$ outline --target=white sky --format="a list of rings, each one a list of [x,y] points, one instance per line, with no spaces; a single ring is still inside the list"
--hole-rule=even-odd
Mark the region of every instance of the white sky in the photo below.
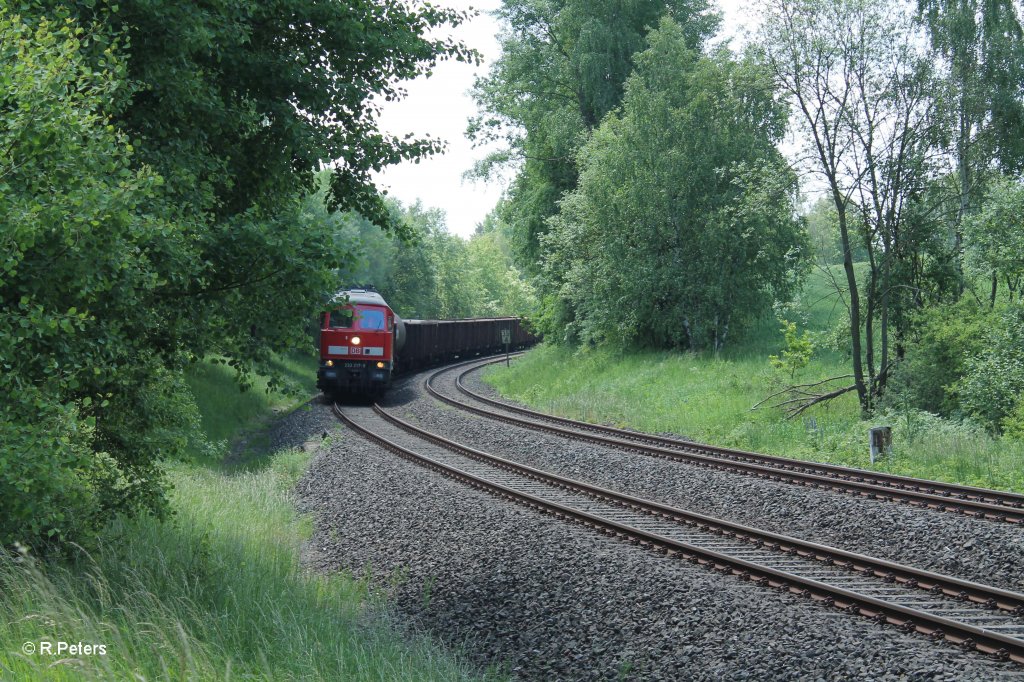
[[[473,148],[464,135],[469,118],[478,112],[468,93],[477,75],[484,76],[500,52],[497,37],[498,23],[489,13],[501,6],[501,0],[441,0],[435,4],[465,10],[471,7],[480,11],[480,15],[456,28],[454,36],[482,53],[484,62],[479,66],[451,61],[439,64],[430,77],[422,77],[406,84],[409,95],[400,102],[384,103],[380,123],[382,131],[400,136],[410,133],[441,138],[449,144],[446,152],[423,160],[418,164],[407,162],[390,167],[374,177],[378,186],[408,205],[420,199],[426,206],[441,208],[447,213],[449,231],[467,238],[500,198],[505,187],[496,182],[487,183],[463,181],[462,174],[488,153],[489,148]],[[739,0],[718,0],[723,14],[723,34],[735,36],[752,27],[752,20]]]

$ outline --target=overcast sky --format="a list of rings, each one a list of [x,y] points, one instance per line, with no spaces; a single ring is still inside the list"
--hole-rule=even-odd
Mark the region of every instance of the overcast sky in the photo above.
[[[500,55],[497,39],[498,23],[490,13],[501,5],[500,0],[441,0],[435,4],[464,10],[474,7],[481,15],[455,29],[454,36],[482,53],[484,61],[479,67],[452,61],[439,64],[431,77],[423,77],[407,84],[409,95],[402,101],[384,104],[380,123],[382,130],[400,136],[409,133],[438,137],[448,142],[448,152],[423,160],[418,164],[404,163],[391,167],[375,177],[378,186],[407,205],[420,199],[425,205],[443,209],[447,214],[449,231],[467,238],[496,203],[504,188],[500,184],[463,181],[462,174],[487,154],[488,148],[474,148],[464,135],[468,119],[476,113],[476,106],[468,93],[477,75],[486,75],[490,64]],[[737,36],[751,24],[751,19],[740,7],[739,0],[727,0],[719,3],[724,16],[723,34]]]

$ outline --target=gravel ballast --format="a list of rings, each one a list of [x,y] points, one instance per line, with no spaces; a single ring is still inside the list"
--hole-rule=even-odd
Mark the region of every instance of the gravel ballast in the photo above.
[[[318,438],[323,427],[332,433],[297,488],[302,507],[315,515],[316,529],[305,554],[310,567],[327,573],[342,570],[369,574],[391,594],[393,607],[438,638],[465,649],[480,666],[498,665],[518,679],[763,680],[787,679],[958,680],[1024,679],[1021,668],[887,627],[667,558],[497,499],[405,461],[373,445],[334,422],[326,405],[312,405],[294,441]],[[451,413],[422,398],[414,383],[389,395],[389,402],[423,419]],[[490,443],[512,428],[500,424],[486,431],[455,424],[459,436],[490,438]],[[510,437],[525,448],[524,437],[514,433]]]

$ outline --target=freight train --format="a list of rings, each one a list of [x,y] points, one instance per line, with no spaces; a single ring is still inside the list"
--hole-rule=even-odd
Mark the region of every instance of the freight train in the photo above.
[[[323,313],[320,323],[320,364],[317,375],[317,387],[327,396],[350,394],[363,395],[379,395],[384,393],[395,375],[417,368],[459,359],[524,348],[536,341],[536,337],[528,331],[520,318],[512,317],[445,320],[402,320],[390,307],[379,293],[363,289],[353,289],[337,294],[335,302]]]

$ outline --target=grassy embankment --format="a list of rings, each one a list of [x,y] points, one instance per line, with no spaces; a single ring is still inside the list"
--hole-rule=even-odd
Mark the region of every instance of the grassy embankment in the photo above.
[[[614,353],[606,350],[582,351],[545,345],[533,350],[508,369],[500,365],[488,371],[484,377],[504,395],[557,415],[649,431],[678,433],[708,443],[804,459],[893,472],[899,474],[1024,492],[1024,445],[992,437],[972,425],[949,421],[919,412],[890,409],[870,422],[861,421],[855,393],[850,393],[788,421],[778,409],[750,408],[790,381],[770,367],[767,357],[780,351],[785,343],[776,320],[769,320],[751,332],[743,344],[718,355],[659,352]],[[820,272],[812,274],[788,319],[800,322],[800,328],[823,334],[843,321],[846,312]],[[850,373],[849,361],[841,353],[818,349],[808,366],[795,375],[801,384]],[[885,424],[893,427],[894,453],[873,465],[869,463],[867,431],[870,426]]]
[[[298,560],[299,546],[311,531],[311,519],[296,514],[290,491],[307,466],[309,456],[297,449],[262,456],[231,470],[211,460],[169,464],[175,518],[167,524],[145,519],[110,526],[97,547],[66,564],[0,565],[0,678],[62,680],[99,679],[193,680],[264,679],[342,680],[468,679],[470,669],[422,639],[411,641],[395,635],[365,582],[346,576],[312,576],[301,571]],[[232,369],[204,364],[189,378],[202,410],[204,430],[214,440],[231,439],[277,410],[294,409],[297,399],[264,393],[265,383],[242,395],[231,382]],[[106,644],[106,656],[27,656],[21,652],[24,641]],[[307,387],[312,385],[313,361],[291,360],[284,363],[287,373]]]

